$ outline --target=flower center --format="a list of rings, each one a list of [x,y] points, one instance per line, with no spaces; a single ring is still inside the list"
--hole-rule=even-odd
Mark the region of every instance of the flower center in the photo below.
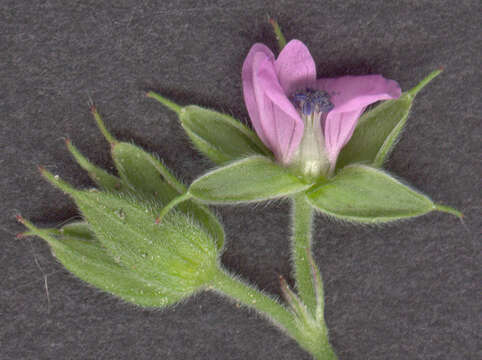
[[[294,104],[300,111],[304,115],[308,116],[314,113],[326,113],[332,110],[334,106],[330,101],[330,96],[327,92],[320,90],[315,90],[308,88],[304,90],[299,90],[294,93],[291,98]]]
[[[315,180],[321,176],[326,176],[329,171],[330,165],[326,151],[322,127],[322,122],[326,114],[335,107],[330,100],[330,95],[324,91],[307,88],[306,89],[297,91],[291,96],[291,100],[300,113],[301,118],[304,123],[304,133],[298,148],[295,153],[292,160],[293,166],[297,168],[306,179]]]

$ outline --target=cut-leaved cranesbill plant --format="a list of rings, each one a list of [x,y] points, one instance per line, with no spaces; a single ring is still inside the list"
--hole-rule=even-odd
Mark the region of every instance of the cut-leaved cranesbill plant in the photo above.
[[[157,156],[148,153],[133,144],[119,141],[110,134],[94,106],[91,110],[99,128],[110,145],[117,175],[111,174],[89,162],[68,139],[66,144],[73,157],[98,185],[98,189],[78,190],[41,167],[43,178],[74,199],[84,221],[67,224],[60,228],[40,229],[19,215],[17,219],[29,229],[18,237],[36,235],[47,241],[58,260],[75,275],[94,286],[139,306],[162,308],[178,302],[199,291],[210,290],[231,298],[257,311],[295,340],[317,360],[338,359],[329,341],[324,315],[323,281],[311,251],[313,217],[316,212],[354,223],[382,223],[423,215],[435,210],[462,217],[457,210],[433,202],[430,198],[390,175],[381,168],[404,128],[414,98],[421,89],[441,72],[437,69],[411,90],[402,92],[398,84],[379,75],[351,76],[317,79],[315,62],[306,46],[299,40],[286,41],[277,22],[271,20],[281,50],[277,57],[263,44],[252,45],[241,71],[244,98],[254,131],[230,116],[194,105],[181,106],[152,91],[147,94],[177,113],[181,124],[194,147],[218,165],[186,186],[180,182]],[[224,246],[224,227],[207,205],[258,202],[276,198],[288,198],[294,207],[291,216],[293,231],[291,245],[295,283],[293,290],[280,275],[280,284],[285,303],[260,291],[224,269],[220,261]],[[368,111],[367,106],[384,101]]]

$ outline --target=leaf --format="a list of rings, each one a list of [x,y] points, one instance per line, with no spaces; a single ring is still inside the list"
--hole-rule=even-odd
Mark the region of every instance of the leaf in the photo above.
[[[33,235],[41,237],[49,244],[55,257],[71,272],[79,278],[96,287],[137,305],[148,307],[162,307],[174,302],[175,296],[164,293],[150,282],[124,267],[109,256],[106,250],[95,237],[90,228],[86,223],[81,222],[69,224],[60,229],[39,229],[22,218],[21,221],[31,230],[24,235]]]
[[[371,110],[367,112],[360,118],[357,126],[349,142],[341,151],[337,161],[337,169],[341,169],[347,165],[354,163],[364,163],[376,167],[381,167],[398,140],[405,125],[414,99],[417,93],[433,79],[441,73],[441,70],[436,70],[430,74],[415,87],[409,91],[402,94],[399,99],[385,101]]]
[[[112,147],[112,155],[119,173],[122,179],[132,190],[135,196],[142,195],[144,199],[150,199],[152,205],[158,202],[157,211],[161,209],[172,200],[187,191],[186,187],[175,178],[164,164],[154,156],[144,151],[135,145],[121,142],[116,144]],[[217,217],[206,206],[189,201],[180,205],[177,209],[199,222],[215,239],[219,249],[223,248],[224,242],[224,230]]]
[[[426,196],[401,183],[383,171],[363,165],[351,165],[343,169],[327,183],[315,186],[307,192],[307,197],[313,206],[322,212],[346,220],[365,223],[376,223],[397,220],[422,215],[437,209],[436,205]]]
[[[159,225],[155,225],[155,213],[153,209],[146,206],[146,202],[140,202],[135,198],[120,194],[107,193],[98,191],[78,191],[43,169],[42,174],[50,182],[71,196],[98,239],[112,257],[127,268],[151,283],[163,293],[172,295],[165,302],[171,303],[191,294],[207,284],[217,270],[218,262],[218,250],[213,239],[196,224],[179,211],[171,212],[164,222]]]
[[[194,181],[188,190],[190,195],[197,199],[210,203],[228,203],[251,202],[272,199],[281,197],[302,191],[311,186],[303,182],[297,177],[268,158],[261,156],[253,156],[245,159],[239,160],[222,167],[209,172]]]
[[[211,160],[217,164],[222,164],[251,155],[258,154],[270,156],[271,152],[267,149],[254,132],[237,120],[225,114],[193,105],[182,107],[153,92],[150,92],[146,95],[157,100],[178,114],[181,124],[192,142],[195,148]]]

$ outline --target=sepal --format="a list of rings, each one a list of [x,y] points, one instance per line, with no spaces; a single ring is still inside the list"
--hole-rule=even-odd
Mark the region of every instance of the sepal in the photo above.
[[[125,191],[126,187],[122,180],[118,177],[109,173],[103,169],[98,167],[93,164],[84,156],[80,152],[72,143],[70,139],[66,139],[66,145],[69,151],[80,166],[83,169],[87,172],[89,176],[101,189],[114,192],[119,191]]]
[[[182,107],[165,98],[162,96],[151,91],[146,96],[157,100],[167,107],[176,112],[182,126],[195,148],[215,163],[219,165],[251,155],[258,154],[271,156],[271,153],[265,146],[254,132],[237,120],[225,114],[193,105]]]
[[[126,301],[145,307],[162,307],[168,305],[172,298],[171,294],[167,294],[153,282],[147,280],[115,261],[97,239],[87,223],[81,222],[69,224],[60,229],[39,229],[25,219],[18,217],[19,221],[30,230],[21,236],[38,236],[48,243],[54,255],[69,271],[82,280],[102,290],[119,297]]]
[[[363,163],[377,168],[381,167],[397,142],[405,126],[414,99],[418,92],[433,79],[440,74],[442,70],[436,70],[431,73],[416,86],[412,89],[404,93],[397,99],[385,101],[371,110],[362,115],[354,132],[348,144],[342,149],[338,158],[336,166],[338,170],[350,164],[357,163]]]
[[[189,188],[188,191],[191,196],[201,201],[208,203],[241,203],[261,201],[284,197],[307,189],[311,186],[298,177],[268,158],[263,156],[252,156],[234,162],[206,173],[194,181]]]
[[[316,185],[307,191],[307,199],[316,209],[324,213],[344,220],[363,223],[380,223],[423,215],[435,210],[451,213],[461,218],[462,214],[456,210],[448,207],[434,204],[431,199],[394,178],[384,171],[368,166],[355,164],[345,167],[335,177],[331,178],[328,182]]]

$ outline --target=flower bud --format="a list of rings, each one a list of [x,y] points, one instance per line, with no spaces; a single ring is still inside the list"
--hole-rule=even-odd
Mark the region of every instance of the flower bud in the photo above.
[[[91,230],[99,251],[104,254],[103,259],[94,258],[95,252],[86,253],[81,246],[72,247],[72,241],[60,236],[51,236],[31,226],[32,234],[40,236],[47,240],[54,249],[70,247],[69,256],[58,256],[59,260],[76,275],[114,294],[140,305],[152,306],[148,301],[141,302],[133,296],[127,296],[128,292],[157,294],[157,302],[154,306],[163,306],[174,303],[190,295],[208,285],[218,268],[220,251],[214,238],[197,223],[180,211],[173,211],[159,224],[155,224],[156,208],[129,196],[98,191],[78,191],[43,169],[44,177],[73,198]],[[119,281],[119,275],[115,270],[99,274],[98,267],[108,263],[110,268],[117,266],[119,273],[125,273],[125,281]],[[90,244],[85,238],[80,240]],[[152,291],[147,293],[146,288]]]

